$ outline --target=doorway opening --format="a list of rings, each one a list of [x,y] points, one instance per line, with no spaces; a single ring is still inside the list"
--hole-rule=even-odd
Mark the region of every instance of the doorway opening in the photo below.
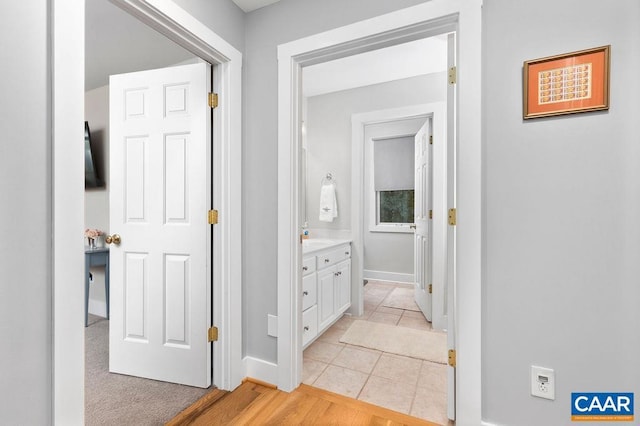
[[[304,130],[301,139],[301,207],[311,237],[302,243],[303,266],[316,264],[317,272],[303,271],[303,363],[302,382],[418,417],[442,423],[447,419],[446,335],[441,331],[446,328],[439,321],[440,332],[433,332],[430,313],[427,320],[414,300],[414,208],[427,198],[413,193],[418,188],[414,164],[417,141],[425,148],[423,138],[415,138],[425,125],[430,136],[434,116],[437,123],[435,135],[441,145],[438,152],[440,156],[445,152],[446,36],[434,42],[441,48],[429,50],[429,39],[396,46],[405,62],[409,62],[408,56],[426,56],[431,63],[440,61],[440,69],[415,67],[415,75],[351,88],[306,96],[305,87],[314,85],[316,65],[302,70]],[[356,278],[351,279],[351,308],[343,318],[335,316],[333,325],[326,326],[324,316],[308,331],[309,317],[324,310],[327,288],[324,260],[324,252],[316,250],[319,242],[339,239],[343,234],[352,242],[352,255],[356,250],[363,255],[364,271],[353,261],[351,277],[363,277],[365,286]],[[317,66],[336,70],[328,76],[335,88],[335,77],[366,72],[368,57],[380,55],[371,62],[393,61],[394,47],[372,52],[356,65],[358,56],[344,58],[349,64],[339,68],[340,60]],[[318,219],[322,215],[321,182],[329,169],[338,195],[338,216],[328,223]],[[411,201],[397,208],[386,203],[388,212],[382,214],[381,190],[399,192]],[[431,339],[436,357],[405,341],[407,336],[413,342]],[[382,336],[388,333],[392,338],[384,341],[362,338],[373,333]],[[431,264],[432,254],[425,252],[417,263]],[[357,241],[349,236],[355,227],[363,240]],[[438,164],[438,173],[444,172],[444,166]],[[420,104],[431,99],[440,103]],[[440,253],[439,264],[444,265],[442,259],[445,253]],[[358,73],[352,70],[352,66],[361,67]],[[305,80],[308,70],[312,81]],[[424,214],[417,210],[415,218]],[[439,200],[438,209],[444,204]]]
[[[455,37],[446,33],[301,68],[302,110],[301,154],[299,175],[305,177],[299,200],[304,222],[311,238],[302,242],[302,261],[296,269],[315,264],[316,272],[306,271],[303,275],[303,382],[437,422],[447,422],[447,330],[444,294],[447,288],[446,212],[447,172],[447,83],[448,43]],[[317,95],[317,80],[334,80],[343,75],[363,75],[387,62],[400,66],[405,78],[394,78],[393,71],[380,73],[380,81],[371,85],[371,75],[362,83],[352,82],[347,89]],[[385,220],[381,215],[381,191],[413,193],[423,187],[425,191],[411,198],[411,219]],[[351,239],[350,258],[331,267],[332,246],[318,252],[316,242],[339,241],[341,237]],[[325,221],[323,195],[327,170],[338,200],[333,220]],[[345,306],[341,297],[345,273],[350,274],[351,307],[341,319],[342,310],[335,309],[332,316],[326,306]],[[422,159],[433,158],[433,139],[438,141],[437,176],[432,164],[417,164]],[[406,341],[429,343],[431,352],[423,352]],[[437,329],[433,330],[433,295],[437,295]],[[345,262],[351,262],[350,269],[340,269]],[[316,96],[305,96],[307,87]],[[432,190],[436,176],[437,191]],[[381,339],[387,333],[392,339]]]
[[[165,422],[206,393],[212,378],[211,349],[194,337],[205,334],[212,321],[210,311],[212,290],[210,272],[212,259],[207,226],[195,224],[190,212],[211,209],[211,163],[205,151],[212,145],[211,127],[213,117],[206,106],[198,107],[195,100],[211,91],[213,80],[211,66],[107,0],[86,2],[85,65],[85,121],[89,124],[103,186],[85,190],[85,228],[101,231],[97,248],[86,247],[84,257],[92,260],[101,255],[109,259],[104,268],[90,268],[86,298],[91,320],[85,329],[85,417],[89,423],[135,421]],[[167,344],[159,344],[158,325],[166,322]],[[184,356],[191,358],[192,372],[177,367]],[[193,238],[184,233],[196,225],[200,228],[199,237]],[[162,302],[156,289],[163,283],[168,297]],[[140,102],[126,98],[130,88],[132,83]],[[138,123],[134,139],[126,125],[133,120]],[[161,359],[171,353],[172,363],[160,367]],[[163,119],[152,105],[165,104]],[[142,281],[137,279],[131,268],[140,268]],[[159,216],[161,199],[164,205],[162,223]],[[171,89],[162,95],[159,83]],[[112,242],[116,235],[121,236],[121,243]],[[165,304],[163,312],[152,309]],[[189,171],[181,168],[182,163],[190,165]],[[155,271],[167,270],[162,277]],[[131,404],[131,393],[137,396]],[[136,155],[141,148],[145,155]]]
[[[279,325],[278,338],[279,388],[294,389],[300,381],[302,367],[301,340],[300,281],[301,273],[298,269],[302,255],[298,237],[302,230],[301,209],[299,203],[299,189],[302,184],[299,175],[299,147],[301,114],[300,91],[302,69],[306,66],[411,40],[467,29],[463,36],[458,39],[455,57],[461,63],[480,65],[477,55],[480,18],[480,4],[461,5],[442,2],[430,2],[425,4],[332,31],[279,46],[279,163],[278,308]],[[472,287],[480,278],[478,241],[480,225],[479,220],[479,205],[474,205],[479,198],[480,164],[479,150],[469,145],[472,140],[479,144],[479,113],[479,79],[467,73],[464,80],[459,78],[460,96],[470,102],[458,105],[455,114],[457,125],[452,125],[448,132],[457,142],[457,164],[464,163],[465,169],[458,169],[455,201],[459,206],[476,207],[475,212],[467,211],[469,222],[457,229],[454,240],[460,249],[451,276],[456,279],[457,300],[447,299],[450,320],[456,320],[456,326],[449,328],[463,338],[467,349],[474,347],[477,351],[466,352],[468,365],[463,366],[465,359],[459,356],[455,377],[451,370],[449,383],[460,383],[461,376],[465,379],[457,398],[449,398],[448,417],[474,422],[479,421],[480,382],[478,371],[471,371],[468,366],[477,365],[479,358],[479,341],[468,334],[469,330],[475,330],[479,322],[480,299],[478,290]],[[353,250],[352,263],[362,262],[362,254]],[[452,309],[462,301],[466,308],[463,312]],[[449,348],[455,348],[455,339],[450,335]],[[362,239],[353,230],[353,241]],[[463,135],[468,137],[463,145],[459,141]],[[478,160],[473,164],[466,167],[470,159]],[[459,407],[456,411],[453,406],[454,400]],[[467,89],[462,90],[463,80]]]
[[[213,130],[213,207],[229,218],[240,218],[240,201],[237,189],[240,185],[240,116],[241,54],[235,49],[172,2],[151,6],[145,2],[134,0],[115,0],[115,4],[204,60],[219,68],[213,83],[214,91],[218,93],[219,106],[213,113],[215,121],[221,124]],[[79,355],[84,324],[76,329],[76,315],[84,310],[84,286],[78,286],[74,279],[61,278],[81,277],[79,263],[66,260],[79,258],[60,255],[67,253],[69,247],[78,247],[64,239],[62,230],[74,228],[66,218],[76,218],[71,212],[74,206],[83,206],[83,192],[67,190],[64,179],[54,179],[54,206],[56,213],[53,224],[54,233],[60,243],[54,249],[56,261],[54,279],[54,350],[56,354],[72,352],[73,356],[55,357],[54,370],[55,381],[54,408],[56,419],[75,417],[84,412],[81,388],[84,383]],[[219,326],[220,338],[213,346],[213,384],[220,389],[232,389],[238,386],[243,376],[241,353],[240,255],[241,251],[240,240],[236,238],[241,229],[239,219],[219,223],[214,231],[213,254],[213,266],[206,271],[213,275],[212,321],[207,318],[206,322]],[[54,80],[53,84],[55,99],[65,98],[65,102],[54,102],[56,122],[53,135],[55,156],[53,162],[58,175],[66,177],[65,170],[77,170],[79,164],[61,153],[67,151],[67,142],[82,133],[74,131],[83,117],[81,107],[84,102],[82,71],[84,55],[64,56],[65,48],[73,45],[70,33],[77,40],[84,40],[84,17],[74,13],[65,13],[65,7],[56,8],[52,18],[56,32],[56,48],[52,60]],[[206,222],[207,211],[203,211],[202,216]],[[68,108],[72,104],[81,108]],[[70,358],[77,362],[66,362]]]

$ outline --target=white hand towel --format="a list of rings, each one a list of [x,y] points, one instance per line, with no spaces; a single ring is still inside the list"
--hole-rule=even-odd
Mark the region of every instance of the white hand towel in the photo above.
[[[335,188],[333,184],[325,184],[321,186],[320,203],[319,220],[325,222],[332,222],[334,218],[338,217],[336,195]]]

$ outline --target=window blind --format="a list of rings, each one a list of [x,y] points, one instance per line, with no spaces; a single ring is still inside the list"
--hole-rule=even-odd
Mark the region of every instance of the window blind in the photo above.
[[[413,136],[408,137],[373,140],[374,156],[374,185],[376,191],[385,191],[410,190],[414,189],[414,157],[415,153],[414,140]]]

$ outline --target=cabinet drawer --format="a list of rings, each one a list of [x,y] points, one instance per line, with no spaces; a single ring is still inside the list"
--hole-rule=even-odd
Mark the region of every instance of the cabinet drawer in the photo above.
[[[319,256],[318,257],[317,269],[319,269],[333,265],[343,260],[350,258],[351,253],[351,249],[350,244],[346,244]]]
[[[317,297],[316,274],[312,274],[303,277],[302,282],[303,297],[302,300],[302,309],[303,311],[317,303]]]
[[[302,343],[304,347],[312,340],[317,336],[318,326],[317,304],[302,312]]]
[[[309,257],[305,257],[303,260],[302,267],[303,275],[307,275],[315,271],[316,269],[316,258],[315,256],[311,256]]]

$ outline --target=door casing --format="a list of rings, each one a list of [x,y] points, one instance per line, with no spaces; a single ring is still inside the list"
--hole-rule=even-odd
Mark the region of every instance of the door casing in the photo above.
[[[434,0],[426,3],[278,46],[279,75],[278,96],[278,230],[278,387],[286,391],[295,389],[300,382],[302,369],[301,337],[299,328],[301,313],[299,302],[301,249],[296,237],[301,232],[300,213],[300,199],[299,144],[301,109],[301,97],[300,88],[302,67],[391,45],[453,31],[458,32],[457,117],[458,164],[465,165],[457,169],[457,207],[458,211],[456,281],[456,335],[458,339],[456,417],[461,424],[481,424],[481,254],[481,196],[482,188],[481,123],[481,14],[482,0]]]

